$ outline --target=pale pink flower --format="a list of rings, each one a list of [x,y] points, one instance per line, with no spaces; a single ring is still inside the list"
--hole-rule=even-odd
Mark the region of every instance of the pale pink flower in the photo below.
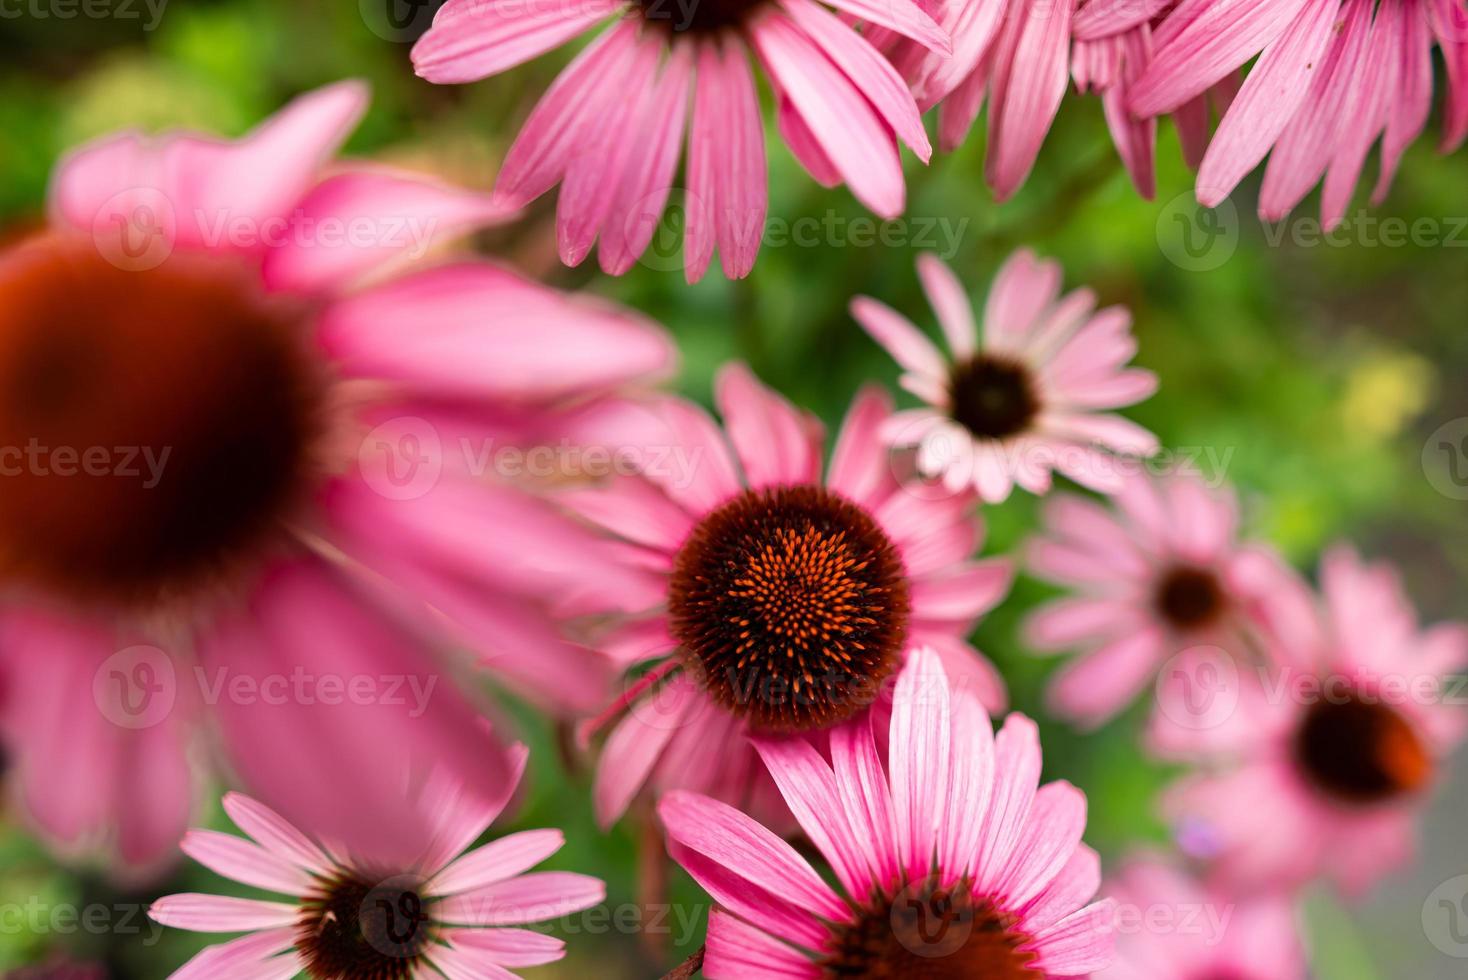
[[[633,476],[563,494],[564,503],[623,542],[625,568],[615,576],[625,591],[624,602],[589,642],[624,667],[652,663],[652,667],[597,724],[630,709],[610,733],[599,764],[594,794],[601,821],[614,821],[645,784],[658,793],[688,788],[738,802],[765,781],[753,753],[741,740],[746,731],[803,732],[828,728],[872,705],[915,643],[935,647],[957,682],[997,710],[1006,697],[996,669],[966,641],[978,619],[1007,593],[1013,571],[1007,559],[970,560],[983,535],[971,498],[898,478],[875,432],[892,413],[888,396],[874,388],[857,396],[823,475],[821,426],[735,364],[719,372],[714,393],[725,422],[723,431],[698,407],[673,399],[651,406],[681,457],[696,464],[687,473]]]
[[[205,949],[171,975],[171,980],[283,980],[303,974],[312,980],[378,977],[411,980],[510,980],[511,968],[544,965],[564,958],[564,942],[540,931],[517,927],[548,921],[596,906],[606,898],[604,882],[578,873],[530,870],[559,851],[565,842],[561,830],[527,830],[500,837],[467,852],[504,810],[523,772],[524,752],[518,751],[509,780],[493,799],[481,800],[465,793],[462,786],[436,772],[419,801],[428,835],[416,842],[413,860],[404,863],[396,853],[355,852],[301,831],[252,798],[233,793],[224,798],[225,811],[249,839],[209,830],[190,830],[180,848],[194,860],[232,881],[287,897],[285,901],[202,894],[174,894],[154,902],[148,915],[165,926],[207,933],[247,933],[239,938]]]
[[[815,0],[710,0],[694,3],[628,0],[448,0],[412,53],[417,73],[435,83],[463,83],[492,76],[547,52],[615,17],[617,21],[586,48],[546,92],[507,154],[495,192],[506,205],[519,207],[561,183],[557,227],[561,258],[570,266],[582,262],[599,236],[601,269],[615,275],[628,271],[653,239],[673,185],[687,130],[685,269],[689,281],[701,278],[717,245],[725,274],[734,279],[750,273],[764,232],[767,200],[764,123],[748,54],[755,52],[776,94],[779,130],[797,160],[823,185],[847,184],[858,199],[882,218],[895,218],[904,208],[905,189],[897,144],[899,140],[926,162],[931,151],[917,105],[902,78],[862,34]],[[939,51],[948,51],[948,39],[916,0],[829,0],[839,13],[884,27]]]
[[[900,384],[929,407],[898,412],[882,427],[882,437],[895,446],[916,446],[918,469],[956,491],[971,485],[987,503],[1004,502],[1016,484],[1037,495],[1050,490],[1053,470],[1097,491],[1116,492],[1126,468],[1106,451],[1147,456],[1157,452],[1157,438],[1134,423],[1107,410],[1142,402],[1157,389],[1153,372],[1126,366],[1136,352],[1129,312],[1117,306],[1095,311],[1095,295],[1085,288],[1061,296],[1061,267],[1022,249],[999,269],[984,309],[982,338],[963,286],[949,268],[929,253],[918,258],[918,273],[950,349],[947,358],[909,319],[873,299],[858,296],[851,305],[852,315],[903,369]]]
[[[357,843],[402,837],[418,818],[400,805],[396,779],[424,757],[449,767],[476,788],[505,776],[505,759],[434,646],[468,645],[506,682],[567,713],[603,702],[610,679],[599,658],[559,638],[544,586],[555,570],[532,542],[560,537],[594,563],[594,542],[546,505],[476,477],[456,446],[543,436],[557,417],[669,369],[674,354],[660,329],[630,314],[552,292],[488,262],[444,265],[395,277],[387,273],[442,237],[503,216],[486,198],[383,169],[322,170],[367,106],[366,88],[345,82],[302,97],[239,142],[181,133],[154,141],[126,132],[76,151],[56,171],[51,229],[0,254],[0,445],[12,474],[0,481],[0,525],[6,559],[0,605],[0,724],[11,746],[21,810],[66,851],[102,850],[122,865],[147,865],[172,853],[195,795],[198,722],[211,718],[234,773],[288,816]]]
[[[1381,168],[1373,198],[1378,203],[1385,195],[1406,149],[1423,133],[1433,102],[1433,49],[1439,49],[1447,67],[1442,151],[1456,150],[1468,133],[1468,8],[1459,0],[1306,0],[1203,4],[1162,0],[1090,0],[1096,14],[1083,25],[1088,36],[1153,21],[1151,60],[1128,90],[1129,108],[1142,118],[1174,111],[1200,113],[1195,100],[1251,61],[1255,61],[1202,158],[1197,181],[1198,200],[1208,206],[1217,205],[1268,154],[1258,211],[1265,220],[1280,220],[1323,179],[1322,215],[1325,226],[1334,228],[1344,216],[1372,147],[1380,140]]]
[[[1058,715],[1090,728],[1106,722],[1132,702],[1174,657],[1184,677],[1194,676],[1185,659],[1191,655],[1212,656],[1216,651],[1243,665],[1262,650],[1255,616],[1262,597],[1283,577],[1263,547],[1238,541],[1238,502],[1231,488],[1209,489],[1198,475],[1179,473],[1160,478],[1138,473],[1126,479],[1110,507],[1077,495],[1058,495],[1046,501],[1042,512],[1043,530],[1027,546],[1029,571],[1073,593],[1040,606],[1028,619],[1024,633],[1027,646],[1044,653],[1079,650],[1079,656],[1056,673],[1049,690],[1049,707]]]
[[[916,650],[897,682],[885,753],[879,752],[870,715],[841,725],[829,734],[829,758],[807,740],[755,737],[754,743],[806,837],[833,869],[835,888],[790,845],[745,813],[717,800],[685,791],[668,795],[659,806],[673,856],[713,898],[703,972],[711,980],[842,977],[982,977],[997,980],[1031,980],[1088,975],[1111,962],[1113,902],[1091,902],[1099,886],[1100,860],[1081,840],[1086,820],[1086,796],[1066,782],[1038,786],[1042,758],[1035,724],[1012,714],[996,736],[979,702],[949,688],[939,658],[929,649]]]
[[[1280,893],[1240,897],[1205,885],[1162,858],[1141,855],[1125,862],[1120,872],[1103,884],[1102,893],[1117,902],[1116,957],[1111,967],[1094,974],[1094,980],[1304,980],[1310,975],[1301,935],[1302,921],[1290,896]]]
[[[1322,568],[1322,601],[1318,602],[1303,583],[1281,582],[1271,593],[1266,619],[1278,675],[1266,679],[1268,713],[1238,714],[1223,720],[1213,759],[1221,768],[1184,780],[1169,797],[1168,808],[1183,844],[1194,856],[1213,860],[1217,880],[1232,888],[1291,888],[1319,875],[1330,877],[1347,893],[1358,894],[1413,856],[1418,816],[1442,774],[1445,758],[1464,736],[1465,714],[1451,699],[1452,685],[1444,679],[1468,667],[1468,627],[1456,622],[1422,630],[1392,568],[1366,564],[1343,547],[1328,554]]]

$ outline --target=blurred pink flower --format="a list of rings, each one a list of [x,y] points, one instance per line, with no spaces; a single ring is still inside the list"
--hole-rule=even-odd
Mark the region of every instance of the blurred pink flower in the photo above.
[[[1171,792],[1167,807],[1186,849],[1198,857],[1214,860],[1217,880],[1232,889],[1294,887],[1317,876],[1328,876],[1349,894],[1361,894],[1384,874],[1408,861],[1414,850],[1418,815],[1439,778],[1443,759],[1462,739],[1468,718],[1452,696],[1455,687],[1444,679],[1468,667],[1468,627],[1456,622],[1422,629],[1390,566],[1365,564],[1349,549],[1337,548],[1323,560],[1321,603],[1301,583],[1283,579],[1269,595],[1265,618],[1279,675],[1268,680],[1267,712],[1239,713],[1225,720],[1215,741],[1214,770],[1186,779]]]
[[[1238,506],[1231,488],[1210,490],[1199,476],[1180,473],[1158,478],[1144,473],[1128,477],[1114,498],[1114,509],[1078,495],[1059,495],[1047,501],[1042,511],[1043,531],[1027,545],[1029,570],[1041,579],[1072,589],[1074,593],[1038,607],[1025,624],[1026,645],[1043,653],[1079,649],[1080,655],[1056,674],[1049,689],[1049,705],[1056,714],[1089,728],[1107,722],[1136,698],[1170,658],[1217,652],[1247,666],[1261,651],[1259,628],[1251,617],[1262,598],[1284,574],[1262,546],[1241,544],[1237,537]]]
[[[314,980],[378,977],[512,978],[511,967],[532,967],[563,959],[564,942],[538,931],[514,927],[552,920],[599,905],[606,896],[601,880],[570,872],[531,870],[563,847],[564,834],[552,829],[521,831],[467,851],[505,809],[523,770],[524,751],[515,753],[511,777],[497,797],[484,801],[466,794],[462,785],[436,772],[419,801],[429,835],[418,842],[414,860],[404,864],[395,853],[356,852],[302,832],[262,804],[236,793],[224,797],[225,811],[249,839],[208,830],[191,830],[180,846],[194,860],[232,881],[289,897],[288,902],[206,894],[174,894],[154,902],[148,915],[165,926],[206,933],[242,932],[248,935],[205,949],[171,975],[171,980],[284,979],[303,973]]]
[[[876,433],[892,412],[887,396],[876,389],[859,394],[847,416],[823,478],[821,426],[735,364],[719,372],[715,392],[725,429],[692,404],[669,399],[651,407],[692,470],[633,476],[563,494],[566,505],[623,542],[623,604],[592,643],[623,668],[650,661],[655,665],[597,724],[629,710],[610,733],[599,765],[595,791],[599,818],[611,823],[649,781],[657,793],[689,788],[738,802],[767,782],[742,736],[749,731],[805,732],[828,728],[872,704],[914,644],[934,646],[958,684],[998,711],[1005,699],[1003,682],[991,664],[966,641],[978,619],[1007,593],[1013,571],[1007,559],[971,560],[983,531],[969,496],[898,478]]]
[[[1094,312],[1095,295],[1084,288],[1061,297],[1061,267],[1022,249],[1006,261],[997,274],[983,314],[982,340],[964,287],[949,268],[929,253],[918,258],[918,273],[951,351],[946,359],[922,331],[893,309],[865,296],[853,300],[851,314],[905,371],[899,383],[930,406],[898,412],[883,424],[880,436],[894,446],[918,446],[917,468],[955,491],[971,485],[988,504],[1006,500],[1016,484],[1037,495],[1048,492],[1054,470],[1100,492],[1115,492],[1121,486],[1122,468],[1105,450],[1146,456],[1157,452],[1157,438],[1131,421],[1105,410],[1135,404],[1153,394],[1158,383],[1152,371],[1125,367],[1136,351],[1128,312],[1116,306]]]
[[[193,802],[198,723],[211,714],[234,772],[293,820],[359,844],[402,838],[417,822],[396,791],[403,769],[431,758],[482,790],[505,778],[506,762],[435,648],[451,641],[479,650],[500,678],[567,712],[602,703],[610,677],[599,658],[559,638],[543,585],[553,571],[532,542],[562,536],[594,563],[596,544],[545,505],[480,478],[454,446],[547,437],[557,418],[670,369],[674,354],[661,330],[633,315],[544,289],[490,263],[466,263],[389,276],[443,237],[504,216],[487,198],[382,169],[322,170],[367,107],[365,87],[343,82],[300,98],[239,142],[181,133],[153,141],[125,132],[76,151],[58,169],[52,191],[52,230],[0,254],[0,440],[8,473],[0,485],[5,594],[0,613],[0,723],[16,759],[15,785],[24,811],[67,851],[103,849],[124,866],[149,865],[172,853]]]
[[[831,731],[829,759],[802,738],[755,737],[754,743],[805,835],[833,869],[838,892],[795,849],[743,812],[706,796],[677,791],[659,805],[672,855],[718,903],[710,915],[704,973],[711,980],[762,980],[791,977],[976,977],[1029,980],[1088,975],[1111,962],[1113,903],[1091,901],[1099,886],[1099,859],[1081,840],[1086,820],[1086,796],[1066,782],[1038,787],[1042,757],[1034,722],[1012,714],[996,737],[979,702],[949,687],[939,659],[929,648],[913,652],[896,685],[884,766],[869,714]]]
[[[412,53],[418,75],[437,83],[464,83],[495,75],[555,48],[614,17],[618,18],[558,78],[535,108],[504,161],[496,190],[498,200],[517,208],[561,183],[557,226],[561,257],[570,266],[582,262],[600,235],[600,267],[610,274],[626,273],[648,246],[657,230],[677,172],[688,115],[685,268],[689,281],[702,277],[717,243],[725,274],[733,279],[750,273],[764,232],[767,201],[764,125],[748,52],[756,52],[776,92],[779,130],[795,156],[817,181],[830,187],[845,181],[858,199],[882,218],[894,218],[904,210],[905,191],[897,140],[926,161],[932,153],[919,110],[902,78],[857,30],[814,0],[724,0],[694,4],[638,0],[448,0]],[[884,27],[941,52],[949,49],[947,37],[915,0],[829,0],[841,14]]]
[[[1127,91],[1130,110],[1143,118],[1177,110],[1195,118],[1187,126],[1194,130],[1207,119],[1196,100],[1258,56],[1203,156],[1197,180],[1198,199],[1209,207],[1223,201],[1244,176],[1269,155],[1260,200],[1261,218],[1280,220],[1324,178],[1321,218],[1329,229],[1342,221],[1372,146],[1381,141],[1381,171],[1373,197],[1383,199],[1406,149],[1421,135],[1429,118],[1433,97],[1433,48],[1439,48],[1447,68],[1442,151],[1456,150],[1468,133],[1468,8],[1459,0],[1407,0],[1379,4],[1372,0],[1303,0],[1204,4],[1159,0],[1091,0],[1077,26],[1078,36],[1092,37],[1151,22],[1152,57]]]
[[[1306,980],[1309,973],[1301,936],[1301,920],[1289,895],[1273,894],[1240,898],[1203,885],[1163,859],[1149,856],[1130,859],[1102,888],[1102,893],[1117,903],[1116,958],[1112,966],[1095,974],[1093,980],[1209,980],[1216,977],[1232,980]]]

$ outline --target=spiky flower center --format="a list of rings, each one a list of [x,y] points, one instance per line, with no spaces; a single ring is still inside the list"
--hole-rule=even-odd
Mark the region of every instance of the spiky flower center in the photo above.
[[[877,895],[860,910],[854,922],[836,927],[829,951],[818,965],[825,980],[1043,980],[1044,974],[1033,966],[1034,952],[1027,948],[1030,939],[1016,928],[1016,920],[985,897],[975,895],[969,882],[961,880],[946,888],[935,877],[908,885],[894,896]]]
[[[323,882],[303,902],[296,928],[297,946],[303,957],[306,974],[314,980],[410,980],[424,965],[424,951],[435,935],[436,927],[423,894],[421,880],[409,875],[375,879],[346,870]]]
[[[685,662],[717,703],[764,731],[800,731],[837,724],[868,705],[897,664],[909,621],[909,593],[905,569],[893,544],[865,509],[820,486],[794,486],[747,491],[707,515],[694,529],[676,557],[669,593],[670,619]]]
[[[1391,801],[1423,788],[1433,776],[1434,762],[1427,746],[1412,725],[1395,707],[1354,694],[1316,702],[1307,709],[1294,737],[1297,762],[1308,779],[1327,794],[1346,804],[1367,805]]]
[[[948,379],[952,417],[972,434],[980,438],[1003,439],[1017,435],[1029,429],[1042,407],[1030,369],[1016,360],[981,352],[971,359],[955,364]]]
[[[1167,570],[1160,578],[1155,588],[1154,605],[1158,613],[1169,625],[1182,630],[1196,629],[1212,623],[1222,614],[1225,604],[1225,594],[1215,573],[1210,570],[1192,566],[1180,565]]]
[[[267,299],[244,263],[179,253],[149,271],[127,271],[108,262],[89,239],[50,235],[28,241],[0,256],[0,537],[0,575],[75,598],[128,604],[154,601],[174,587],[190,587],[258,542],[299,488],[315,423],[318,385],[300,340],[300,313]]]

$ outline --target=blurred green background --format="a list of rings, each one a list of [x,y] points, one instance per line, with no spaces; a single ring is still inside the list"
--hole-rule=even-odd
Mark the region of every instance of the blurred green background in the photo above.
[[[911,262],[922,247],[943,252],[980,299],[1001,258],[1021,243],[1064,262],[1067,286],[1085,285],[1134,311],[1142,364],[1161,374],[1161,393],[1131,413],[1176,449],[1197,453],[1207,476],[1225,475],[1242,490],[1250,530],[1271,540],[1306,569],[1330,540],[1349,537],[1368,555],[1399,561],[1426,619],[1467,615],[1468,489],[1452,484],[1433,432],[1468,412],[1468,156],[1437,157],[1426,139],[1412,147],[1389,201],[1323,243],[1315,232],[1312,198],[1284,229],[1263,229],[1253,217],[1252,182],[1216,215],[1197,215],[1174,136],[1163,126],[1158,203],[1139,199],[1117,164],[1095,100],[1071,97],[1027,187],[1000,207],[982,184],[983,136],[925,168],[909,158],[908,218],[887,228],[888,246],[855,240],[877,224],[842,189],[824,191],[801,172],[770,130],[771,218],[813,220],[826,229],[819,247],[766,245],[749,280],[730,284],[715,271],[698,287],[685,287],[671,232],[639,268],[620,280],[560,266],[554,255],[553,194],[534,204],[521,222],[484,236],[478,244],[554,284],[598,292],[648,312],[672,329],[684,353],[681,387],[705,401],[716,365],[743,357],[771,384],[834,424],[863,380],[895,381],[895,366],[850,320],[845,307],[855,292],[871,293],[931,326]],[[371,81],[375,104],[348,151],[426,170],[486,190],[516,127],[570,53],[565,51],[469,88],[431,87],[411,75],[407,40],[432,11],[403,5],[406,28],[393,27],[380,0],[295,3],[278,0],[109,0],[89,19],[64,0],[5,0],[0,13],[0,241],[41,221],[48,172],[64,148],[121,126],[202,128],[237,135],[299,92],[348,75]],[[1318,976],[1330,980],[1463,977],[1465,970],[1424,938],[1421,904],[1439,882],[1468,871],[1467,780],[1452,781],[1428,818],[1425,861],[1354,907],[1316,893],[1307,901]],[[1045,724],[1047,778],[1068,777],[1091,794],[1089,840],[1111,858],[1136,842],[1162,840],[1153,796],[1172,774],[1137,752],[1140,709],[1090,737]],[[591,819],[587,773],[564,771],[549,726],[514,705],[534,750],[530,793],[513,826],[565,826],[570,843],[552,865],[606,877],[611,909],[633,916],[639,897],[635,820],[604,836]],[[159,939],[139,917],[122,926],[97,932],[0,920],[0,971],[64,956],[105,963],[109,977],[162,978],[204,943],[202,937],[170,932]],[[571,958],[530,977],[656,977],[700,943],[700,894],[678,873],[666,933],[640,937],[593,916],[570,925]],[[167,891],[224,889],[223,881],[193,866],[148,892],[118,892],[90,873],[61,869],[7,817],[0,819],[0,905],[135,905]],[[1040,693],[1051,662],[1031,658],[1016,645],[1017,622],[1046,589],[1021,577],[1009,602],[983,622],[976,639],[1007,675],[1016,707],[1043,718]],[[1035,502],[1021,494],[987,513],[990,552],[1009,551],[1034,527]],[[1415,229],[1416,244],[1394,241],[1392,228]]]

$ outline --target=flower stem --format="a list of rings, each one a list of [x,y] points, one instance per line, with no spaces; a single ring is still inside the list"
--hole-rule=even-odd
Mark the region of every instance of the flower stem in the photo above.
[[[676,968],[665,975],[661,980],[687,980],[701,971],[704,960],[706,947],[700,947],[696,952]]]

